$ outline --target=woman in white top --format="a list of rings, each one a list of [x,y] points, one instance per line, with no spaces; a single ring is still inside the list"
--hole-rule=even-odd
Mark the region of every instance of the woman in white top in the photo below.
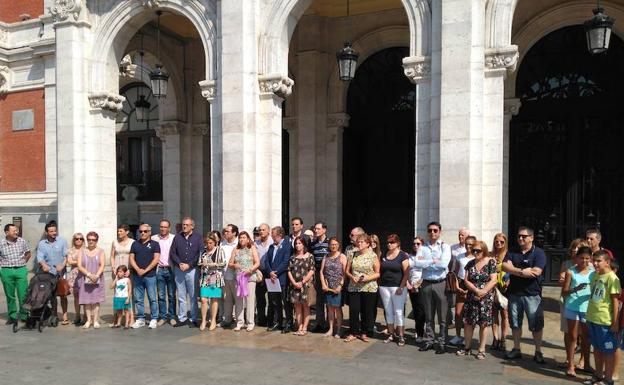
[[[112,280],[116,278],[116,272],[118,267],[122,265],[129,266],[129,258],[131,246],[134,241],[133,239],[129,237],[130,229],[127,224],[122,224],[118,226],[117,233],[117,240],[114,240],[111,247],[110,260],[112,276]],[[129,309],[130,315],[130,324],[134,323],[134,316],[133,307]],[[111,326],[117,324],[116,313],[114,313],[114,319]],[[129,269],[126,273],[126,277],[129,277]]]
[[[406,286],[412,307],[412,313],[415,324],[415,337],[419,343],[424,334],[425,314],[420,297],[419,288],[422,283],[422,269],[416,267],[415,263],[418,258],[422,258],[419,250],[424,243],[424,239],[418,236],[416,236],[413,241],[413,254],[410,255],[409,260],[409,274]]]
[[[458,279],[456,290],[455,318],[456,322],[455,321],[456,336],[451,339],[450,344],[453,345],[460,345],[463,341],[461,336],[462,322],[462,314],[468,291],[464,285],[465,269],[466,266],[474,257],[471,252],[472,246],[476,241],[476,237],[472,236],[465,237],[465,243],[466,253],[459,254],[457,257],[455,267],[455,273]]]
[[[79,272],[78,268],[78,259],[82,258],[85,246],[85,238],[83,234],[78,232],[73,235],[70,248],[69,248],[67,256],[67,280],[73,294],[75,311],[75,319],[73,323],[76,326],[82,326],[87,317],[86,314],[86,310],[85,308],[84,317],[81,319],[79,296],[78,280],[77,280]]]

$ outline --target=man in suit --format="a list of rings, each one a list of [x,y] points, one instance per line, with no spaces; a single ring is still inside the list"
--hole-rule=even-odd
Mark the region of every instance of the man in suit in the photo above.
[[[282,290],[281,292],[270,292],[268,296],[271,304],[274,310],[274,324],[268,326],[267,331],[274,331],[280,328],[284,317],[281,309],[284,309],[286,316],[286,322],[281,333],[288,333],[292,327],[293,321],[292,305],[288,299],[287,290],[288,277],[287,279],[288,265],[291,256],[292,250],[289,240],[285,238],[285,231],[281,226],[272,227],[271,236],[273,243],[269,248],[266,255],[266,271],[269,273],[267,279],[271,279],[274,283],[278,279]]]

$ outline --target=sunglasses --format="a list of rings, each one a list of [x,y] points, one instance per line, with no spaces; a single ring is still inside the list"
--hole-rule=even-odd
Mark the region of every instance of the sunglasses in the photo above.
[[[76,238],[73,240],[78,241],[84,241],[84,238],[80,237],[81,238]]]
[[[427,232],[430,233],[438,233],[439,231],[439,229],[434,228],[431,228],[427,229]]]
[[[530,237],[532,235],[524,234],[518,234],[518,238],[521,239],[525,239]]]
[[[423,244],[419,242],[416,242],[412,245],[417,246],[419,246]]]
[[[392,241],[388,241],[387,244],[394,244],[397,242]]]
[[[139,233],[147,233],[150,231],[148,230],[139,230]]]
[[[483,251],[480,249],[472,249],[472,251],[471,251],[473,255],[477,255],[481,253]]]

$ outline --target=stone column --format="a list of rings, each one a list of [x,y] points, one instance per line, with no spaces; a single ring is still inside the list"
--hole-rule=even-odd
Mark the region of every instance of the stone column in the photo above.
[[[328,226],[339,239],[342,239],[342,227],[343,177],[343,137],[344,131],[349,125],[350,116],[343,112],[337,113],[329,114],[327,120],[327,135],[328,141],[326,145],[326,184],[326,221]]]
[[[76,231],[97,231],[100,235],[100,245],[107,249],[115,235],[117,217],[115,143],[115,115],[121,108],[124,98],[106,90],[98,91],[88,95],[84,85],[88,83],[85,71],[86,61],[87,41],[91,26],[81,16],[82,1],[56,1],[50,12],[55,21],[56,47],[56,111],[58,178],[58,218],[60,234],[68,238]]]
[[[416,139],[415,160],[415,230],[415,234],[424,234],[429,221],[438,216],[439,182],[433,179],[438,175],[437,170],[439,162],[439,139],[434,146],[431,119],[431,57],[408,57],[403,59],[404,73],[415,86],[416,95],[415,100]]]
[[[503,108],[504,92],[504,80],[508,73],[514,70],[518,59],[518,51],[516,45],[503,48],[485,50],[485,83],[483,111],[483,161],[482,192],[483,196],[481,236],[488,241],[493,239],[494,235],[506,228],[505,221],[508,209],[505,204],[508,196],[506,189],[505,177],[508,164],[505,160],[505,141],[504,129],[505,125]]]
[[[433,71],[440,83],[439,125],[440,155],[439,177],[440,185],[439,208],[439,219],[444,227],[447,240],[453,239],[459,227],[467,226],[477,235],[481,235],[484,210],[484,200],[482,184],[483,172],[483,140],[484,50],[484,0],[447,0],[439,2],[432,2],[433,32],[439,34],[439,61],[433,60]]]
[[[173,227],[177,223],[181,223],[182,216],[180,191],[181,187],[180,170],[181,172],[180,149],[180,132],[184,130],[185,124],[178,121],[164,121],[155,130],[158,137],[162,143],[162,152],[163,196],[163,213],[164,217],[170,220]],[[172,231],[176,229],[172,227]]]
[[[502,227],[502,231],[510,235],[510,230],[515,231],[515,229],[509,229],[509,183],[510,177],[509,173],[510,149],[510,122],[512,118],[518,114],[521,106],[521,101],[517,98],[509,98],[504,100],[504,111],[503,134],[503,197],[502,204],[503,210]]]

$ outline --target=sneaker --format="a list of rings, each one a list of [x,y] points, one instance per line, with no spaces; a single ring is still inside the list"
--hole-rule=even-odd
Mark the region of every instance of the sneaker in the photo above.
[[[539,364],[545,364],[545,359],[544,361],[543,353],[540,351],[536,351],[533,358],[534,361]]]
[[[155,319],[151,319],[153,320],[150,320],[148,328],[151,329],[153,329],[157,328],[158,324],[157,320]]]
[[[512,350],[506,353],[504,357],[508,360],[521,358],[522,355],[520,349],[513,348]]]
[[[166,322],[167,324],[167,320],[163,319],[159,319],[161,320],[158,320],[157,325],[159,327],[163,326]],[[151,322],[150,323],[151,325]]]
[[[134,323],[131,326],[131,328],[136,329],[138,329],[145,326],[145,320],[143,319],[136,319]]]

